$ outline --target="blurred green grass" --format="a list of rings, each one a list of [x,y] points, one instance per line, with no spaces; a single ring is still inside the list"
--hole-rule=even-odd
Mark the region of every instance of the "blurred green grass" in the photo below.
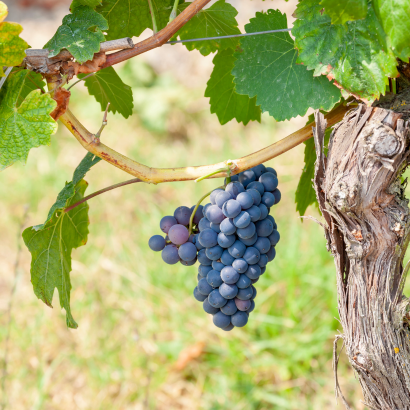
[[[257,285],[256,308],[247,326],[228,333],[218,330],[192,296],[197,267],[167,266],[147,246],[148,237],[159,232],[159,219],[179,206],[194,204],[201,195],[219,184],[218,180],[153,185],[137,184],[113,191],[91,200],[89,244],[73,252],[72,293],[72,312],[79,325],[77,330],[68,330],[56,296],[51,310],[33,295],[29,276],[30,255],[26,249],[22,250],[16,293],[13,302],[8,370],[6,388],[9,409],[102,409],[205,409],[209,410],[320,409],[336,409],[333,390],[332,341],[340,326],[337,320],[336,284],[333,260],[327,251],[321,228],[310,221],[301,222],[295,210],[294,194],[303,163],[303,147],[299,147],[267,163],[277,169],[283,196],[282,202],[272,210],[282,237],[275,258]],[[202,96],[204,90],[186,89],[170,75],[157,76],[144,62],[132,61],[122,67],[121,74],[125,82],[132,85],[136,102],[134,115],[128,120],[112,115],[102,137],[105,143],[147,165],[161,167],[207,164],[245,155],[274,142],[304,125],[304,118],[278,124],[264,114],[262,123],[245,127],[232,122],[221,127]],[[57,194],[86,152],[61,125],[50,146],[32,150],[26,166],[15,165],[0,174],[0,225],[2,229],[0,240],[0,347],[4,355],[7,316],[17,245],[16,239],[25,204],[29,205],[29,225],[42,223]],[[87,95],[82,85],[73,90],[71,108],[91,131],[98,130],[102,116],[99,106]],[[89,193],[129,177],[105,163],[100,163],[87,176]],[[340,377],[343,391],[356,408],[362,408],[360,389],[342,354]],[[312,207],[307,214],[317,213]]]

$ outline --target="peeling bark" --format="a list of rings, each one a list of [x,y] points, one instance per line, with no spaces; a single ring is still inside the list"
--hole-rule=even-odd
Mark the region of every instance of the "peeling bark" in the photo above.
[[[322,114],[317,111],[314,135],[317,157],[314,183],[321,211],[326,221],[325,234],[336,264],[339,316],[345,334],[337,337],[343,339],[349,360],[356,373],[363,390],[366,405],[371,409],[384,410],[410,410],[410,357],[409,300],[402,294],[408,268],[403,268],[403,259],[410,237],[410,220],[408,202],[404,197],[404,185],[401,181],[401,175],[407,165],[409,153],[409,124],[402,119],[402,114],[382,108],[360,106],[348,112],[343,120],[335,126],[330,137],[328,156],[323,154],[323,145],[326,122]],[[341,394],[336,377],[336,395]],[[337,366],[337,355],[333,360]],[[349,407],[342,396],[345,407]]]

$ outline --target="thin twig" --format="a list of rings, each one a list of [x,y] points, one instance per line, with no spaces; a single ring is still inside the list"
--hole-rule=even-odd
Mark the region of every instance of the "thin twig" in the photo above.
[[[12,71],[13,67],[8,67],[5,72],[5,74],[0,80],[0,89],[1,89],[7,78],[11,71]]]
[[[103,118],[102,124],[100,128],[96,134],[95,133],[95,137],[99,139],[103,130],[107,124],[107,120],[108,112],[110,104],[110,102],[108,102]]]
[[[153,30],[153,31],[155,35],[158,31],[156,19],[152,3],[152,0],[148,0],[149,7],[152,20]]]
[[[67,88],[67,92],[68,91],[73,87],[80,82],[85,80],[90,77],[96,74],[94,71],[93,73],[91,73],[80,79],[79,79],[76,81],[71,85]]]

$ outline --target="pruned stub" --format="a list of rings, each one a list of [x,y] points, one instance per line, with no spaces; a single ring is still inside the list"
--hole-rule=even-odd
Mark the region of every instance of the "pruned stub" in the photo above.
[[[401,114],[385,109],[360,106],[346,114],[345,118],[334,127],[330,139],[327,159],[323,153],[324,131],[326,127],[322,114],[316,113],[315,143],[318,157],[315,170],[315,185],[320,208],[327,223],[326,235],[336,263],[337,273],[339,314],[344,331],[343,337],[350,362],[356,371],[363,390],[365,401],[371,408],[383,410],[410,409],[410,336],[407,319],[408,303],[402,292],[406,273],[403,267],[403,259],[409,238],[409,213],[408,202],[405,198],[401,175],[406,167],[409,153],[409,124],[402,121]]]

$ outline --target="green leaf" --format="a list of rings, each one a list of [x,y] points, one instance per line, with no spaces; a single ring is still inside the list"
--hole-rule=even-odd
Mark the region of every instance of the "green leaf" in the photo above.
[[[133,104],[133,96],[131,87],[123,83],[121,79],[111,66],[99,71],[93,76],[89,77],[84,81],[90,95],[94,96],[97,102],[100,103],[102,112],[106,109],[108,102],[110,102],[109,112],[110,111],[114,113],[118,112],[126,118],[127,118],[132,114]],[[81,78],[86,75],[81,74],[77,77]]]
[[[56,106],[56,102],[51,98],[49,94],[41,94],[40,90],[31,91],[20,105],[18,106],[20,95],[27,92],[26,78],[27,76],[27,70],[23,70],[12,75],[6,82],[0,92],[0,171],[17,161],[26,162],[28,155],[30,149],[36,147],[43,145],[49,145],[51,135],[55,133],[57,129],[57,123],[51,118],[50,114]]]
[[[305,115],[309,107],[329,110],[341,97],[339,90],[323,76],[319,77],[314,77],[312,72],[306,70],[304,66],[296,64],[297,52],[294,48],[294,43],[288,32],[282,32],[241,38],[241,52],[235,53],[236,61],[232,73],[235,77],[236,91],[241,94],[245,94],[257,98],[257,104],[261,106],[263,112],[268,111],[276,120],[281,121],[300,115]],[[267,13],[258,13],[245,27],[247,33],[253,32],[287,28],[286,15],[274,10],[269,9]]]
[[[181,40],[210,37],[240,34],[240,30],[237,28],[238,24],[235,18],[238,13],[236,9],[230,4],[225,2],[225,0],[219,0],[210,7],[202,10],[198,13],[180,29],[177,33]],[[196,49],[200,51],[201,54],[205,56],[218,50],[222,50],[230,48],[235,49],[239,42],[238,38],[228,38],[230,39],[209,40],[205,41],[191,42],[183,43],[189,51]],[[179,6],[180,12],[192,3],[185,3]]]
[[[317,0],[305,0],[299,3],[295,14],[298,19],[295,23],[292,32],[296,39],[296,46],[299,51],[299,57],[297,61],[306,65],[309,70],[314,69],[316,74],[327,72],[332,77],[347,91],[372,101],[379,98],[380,94],[385,92],[389,77],[394,77],[398,75],[395,57],[387,45],[387,39],[382,27],[379,22],[371,5],[369,5],[366,19],[349,22],[344,25],[333,25],[328,14],[321,13],[322,7]]]
[[[367,11],[367,0],[322,0],[320,4],[325,8],[325,13],[329,15],[331,19],[332,24],[343,24],[348,21],[362,19],[366,17]]]
[[[143,31],[148,28],[152,29],[152,18],[149,9],[148,0],[103,0],[102,6],[97,8],[97,11],[103,15],[107,20],[110,28],[107,34],[107,40],[111,40],[126,37],[140,36]],[[151,0],[156,18],[158,31],[167,25],[174,1],[172,0]]]
[[[35,295],[52,308],[52,301],[55,287],[58,291],[61,307],[65,309],[67,326],[71,328],[77,328],[78,326],[71,313],[70,303],[71,283],[70,279],[71,265],[71,253],[73,249],[86,244],[87,240],[89,223],[88,214],[88,203],[83,203],[67,213],[63,212],[55,212],[52,217],[43,228],[30,227],[24,230],[22,237],[32,256],[31,267],[31,279]],[[83,198],[87,183],[83,179],[76,185],[74,196],[66,202],[68,206],[77,202]]]
[[[374,8],[384,30],[389,37],[389,42],[395,55],[401,59],[408,62],[410,55],[410,20],[409,16],[410,6],[410,0],[373,0]]]
[[[81,6],[87,6],[93,9],[97,8],[96,7],[102,5],[101,0],[73,0],[70,6],[70,11],[73,12],[74,10],[75,9]]]
[[[214,68],[205,91],[205,96],[210,98],[211,113],[216,113],[220,122],[222,125],[235,118],[239,122],[243,122],[244,126],[250,121],[256,120],[260,122],[261,118],[261,110],[259,106],[256,106],[256,98],[250,98],[246,95],[240,95],[235,90],[233,81],[234,77],[231,73],[235,60],[232,49],[227,49],[217,53],[213,60]]]
[[[64,48],[68,50],[80,64],[93,59],[94,53],[99,52],[101,42],[105,41],[105,37],[101,30],[108,30],[108,24],[104,17],[89,7],[85,6],[81,6],[74,9],[73,13],[65,16],[61,25],[53,37],[48,41],[44,47],[50,49],[49,57],[55,56]]]
[[[18,68],[20,67],[15,67],[10,74],[8,80],[9,80],[15,75],[20,72],[24,72],[24,81],[21,89],[17,99],[17,107],[21,104],[30,92],[34,90],[42,90],[43,92],[46,85],[42,78],[41,74],[29,70]]]

